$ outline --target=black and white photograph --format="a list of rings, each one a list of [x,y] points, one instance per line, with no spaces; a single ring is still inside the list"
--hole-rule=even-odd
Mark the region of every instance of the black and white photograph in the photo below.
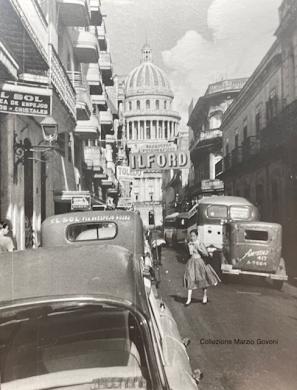
[[[96,390],[119,389],[174,390],[297,390],[297,0],[0,0],[0,390]]]

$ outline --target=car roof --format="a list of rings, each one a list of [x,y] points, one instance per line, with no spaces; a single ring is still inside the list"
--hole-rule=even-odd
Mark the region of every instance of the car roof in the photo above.
[[[120,210],[116,209],[117,210],[97,210],[78,212],[73,212],[62,214],[54,215],[45,219],[42,225],[54,224],[52,223],[61,224],[77,223],[82,222],[98,222],[108,220],[128,220],[126,219],[132,220],[139,219],[139,215],[133,211]]]
[[[232,205],[237,206],[241,205],[244,206],[248,205],[251,206],[252,204],[246,199],[242,197],[230,196],[212,196],[210,197],[206,197],[199,200],[199,204],[204,204],[223,205],[230,206]]]
[[[139,262],[133,259],[131,252],[122,247],[113,245],[102,245],[99,250],[97,246],[83,245],[81,246],[71,247],[42,248],[29,250],[4,253],[0,255],[0,306],[10,304],[16,301],[25,299],[26,301],[35,300],[42,297],[48,299],[69,296],[79,296],[108,297],[115,300],[124,301],[129,304],[138,306],[143,311],[147,311],[144,297],[145,291]]]

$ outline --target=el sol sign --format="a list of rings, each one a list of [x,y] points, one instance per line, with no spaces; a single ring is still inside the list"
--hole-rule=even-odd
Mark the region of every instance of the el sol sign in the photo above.
[[[170,151],[172,152],[152,153],[132,153],[130,156],[130,166],[132,170],[142,170],[171,169],[182,169],[189,168],[190,164],[190,157],[188,152],[180,151]]]

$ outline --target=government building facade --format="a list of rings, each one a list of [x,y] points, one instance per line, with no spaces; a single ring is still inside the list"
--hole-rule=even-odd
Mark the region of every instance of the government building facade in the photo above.
[[[125,82],[124,116],[125,120],[125,135],[128,149],[130,153],[142,153],[166,151],[177,146],[173,142],[176,138],[178,134],[180,117],[178,113],[172,109],[172,102],[174,97],[168,80],[164,72],[152,62],[152,52],[149,46],[145,45],[142,50],[142,57],[140,65],[133,69],[130,73]],[[158,226],[162,224],[163,216],[163,193],[162,188],[163,176],[169,174],[169,171],[155,170],[144,170],[136,172],[131,171],[130,196],[135,209],[139,211],[143,220],[145,226],[155,225]]]

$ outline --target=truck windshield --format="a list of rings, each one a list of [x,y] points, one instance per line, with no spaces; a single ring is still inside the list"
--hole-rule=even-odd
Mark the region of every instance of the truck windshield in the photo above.
[[[228,217],[228,210],[227,206],[221,205],[210,205],[207,209],[207,215],[209,218],[218,219],[227,219]]]

